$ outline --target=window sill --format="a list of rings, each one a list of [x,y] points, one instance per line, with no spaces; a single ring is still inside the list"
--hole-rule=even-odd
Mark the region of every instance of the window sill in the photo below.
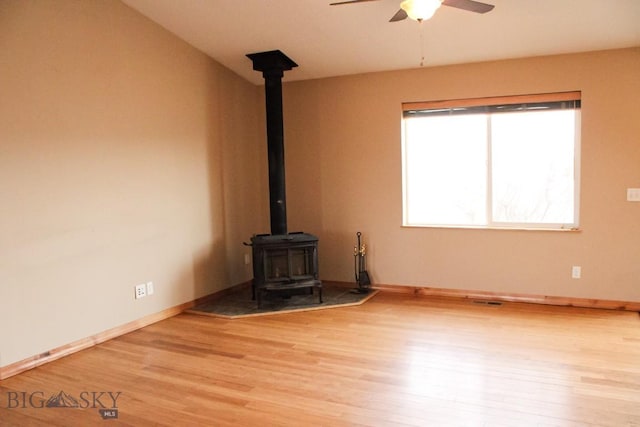
[[[400,227],[409,229],[414,228],[445,229],[479,230],[495,230],[518,231],[523,231],[566,232],[580,232],[583,230],[578,227],[574,228],[558,228],[536,227],[526,227],[514,226],[510,227],[490,226],[455,225],[408,225],[404,224]]]

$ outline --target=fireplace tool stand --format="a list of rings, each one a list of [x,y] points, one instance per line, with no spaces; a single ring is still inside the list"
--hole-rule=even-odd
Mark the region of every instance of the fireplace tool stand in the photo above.
[[[371,283],[369,275],[366,269],[366,246],[361,240],[362,233],[357,231],[357,244],[354,248],[354,260],[355,280],[358,286],[358,287],[352,290],[353,293],[360,293],[362,294],[370,292],[371,288]]]

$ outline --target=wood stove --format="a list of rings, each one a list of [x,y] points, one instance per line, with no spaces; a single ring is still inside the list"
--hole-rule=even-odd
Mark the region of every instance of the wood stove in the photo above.
[[[253,297],[260,307],[263,293],[269,291],[292,292],[297,289],[308,288],[310,292],[318,290],[319,303],[322,303],[322,284],[318,276],[318,237],[302,232],[288,233],[287,228],[285,182],[283,117],[282,104],[282,78],[285,71],[297,67],[296,63],[278,50],[247,54],[253,62],[253,69],[262,72],[265,80],[265,91],[269,179],[271,235],[254,235],[251,239],[253,266],[253,280],[252,285]]]
[[[309,288],[312,293],[315,287],[318,291],[319,303],[322,303],[322,283],[318,277],[318,238],[310,234],[300,232],[283,235],[257,235],[251,238],[253,257],[253,298],[257,298],[258,306],[261,307],[262,294],[266,291],[284,291],[289,292],[294,289]]]

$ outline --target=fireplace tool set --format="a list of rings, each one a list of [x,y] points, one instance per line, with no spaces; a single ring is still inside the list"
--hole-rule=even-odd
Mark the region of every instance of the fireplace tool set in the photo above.
[[[361,240],[362,232],[356,232],[357,240],[357,244],[354,248],[354,260],[355,280],[358,286],[358,287],[353,290],[354,293],[369,293],[371,283],[368,272],[366,270],[366,246]]]

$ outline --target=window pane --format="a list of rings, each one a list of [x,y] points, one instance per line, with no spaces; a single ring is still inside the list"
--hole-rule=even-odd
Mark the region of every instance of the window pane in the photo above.
[[[487,218],[486,197],[487,167],[487,116],[482,114],[474,114],[459,116],[442,116],[411,118],[405,118],[404,123],[405,139],[405,221],[411,225],[485,225]]]
[[[574,185],[575,110],[555,110],[550,111],[505,113],[492,115],[491,129],[492,147],[492,213],[494,222],[557,224],[574,224]]]
[[[403,104],[403,167],[404,225],[489,226],[513,228],[571,228],[579,226],[577,217],[579,138],[578,129],[581,103],[578,92],[539,95],[474,99]]]

